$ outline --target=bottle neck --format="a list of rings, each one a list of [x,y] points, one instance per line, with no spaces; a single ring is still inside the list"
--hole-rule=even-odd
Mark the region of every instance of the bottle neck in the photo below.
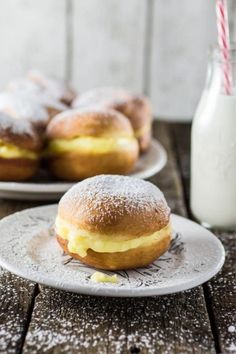
[[[218,49],[214,49],[212,53],[211,57],[209,61],[207,74],[206,87],[207,90],[212,90],[220,94],[230,95],[234,95],[236,91],[236,50],[234,49],[230,50],[229,55],[229,59],[222,61],[220,53]]]

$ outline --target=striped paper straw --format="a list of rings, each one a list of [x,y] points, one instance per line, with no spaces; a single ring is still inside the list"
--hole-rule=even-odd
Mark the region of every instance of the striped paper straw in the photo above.
[[[222,63],[223,77],[224,90],[227,95],[233,94],[232,93],[232,71],[230,63],[230,50],[229,29],[227,7],[227,5],[226,0],[216,0],[217,27],[218,31],[218,42],[220,50]]]

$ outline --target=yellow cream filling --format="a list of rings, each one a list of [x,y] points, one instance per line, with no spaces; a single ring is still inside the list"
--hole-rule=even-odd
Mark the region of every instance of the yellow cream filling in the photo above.
[[[3,158],[11,159],[12,158],[22,158],[37,159],[37,154],[28,150],[20,148],[11,144],[7,143],[3,142],[5,141],[0,140],[0,157]]]
[[[118,283],[118,279],[116,274],[112,275],[112,276],[105,274],[101,272],[96,272],[94,273],[93,273],[91,277],[90,276],[91,281],[99,283],[101,282],[110,283]]]
[[[77,150],[86,152],[95,153],[105,153],[122,149],[130,149],[130,143],[135,142],[135,138],[133,137],[106,138],[90,137],[79,137],[72,139],[55,139],[49,142],[47,153],[61,153],[75,151]]]
[[[155,242],[158,238],[163,236],[167,233],[171,233],[171,228],[170,223],[164,228],[148,236],[143,236],[138,238],[125,240],[116,236],[116,239],[111,240],[111,237],[105,237],[101,235],[81,230],[77,228],[61,218],[57,217],[55,224],[56,233],[62,238],[68,241],[68,248],[69,252],[73,253],[77,253],[81,257],[86,257],[88,249],[92,249],[93,251],[101,253],[105,252],[106,253],[123,252],[143,246],[148,246]]]

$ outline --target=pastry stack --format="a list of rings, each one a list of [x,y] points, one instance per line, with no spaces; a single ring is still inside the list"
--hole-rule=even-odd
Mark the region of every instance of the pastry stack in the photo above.
[[[65,83],[59,80],[49,78],[37,71],[30,71],[25,78],[10,82],[0,96],[0,181],[21,181],[29,179],[37,175],[38,170],[42,165],[49,170],[51,176],[60,180],[77,181],[100,174],[126,174],[132,171],[140,155],[147,152],[150,146],[152,117],[150,101],[142,95],[136,95],[122,89],[112,88],[98,88],[78,95]]]

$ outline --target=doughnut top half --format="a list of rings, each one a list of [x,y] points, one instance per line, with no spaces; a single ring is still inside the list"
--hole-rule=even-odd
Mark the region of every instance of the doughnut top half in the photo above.
[[[71,102],[75,97],[75,92],[62,80],[47,77],[37,70],[30,70],[28,74],[28,80],[30,80],[37,85],[42,89],[46,91],[53,97],[56,99],[66,103],[71,103]]]
[[[158,188],[149,182],[127,176],[111,175],[101,175],[90,178],[78,183],[69,190],[62,198],[59,204],[58,211],[58,216],[68,222],[80,229],[96,233],[113,236],[124,236],[139,237],[149,235],[162,229],[169,223],[170,210],[162,193]]]
[[[37,151],[41,150],[42,146],[42,141],[30,122],[26,120],[20,120],[16,119],[4,112],[0,112],[0,139],[6,143],[12,144],[21,148],[30,150],[38,152]]]
[[[114,110],[105,110],[97,108],[86,108],[88,109],[76,110],[69,110],[65,112],[59,114],[51,120],[47,128],[47,136],[52,139],[70,139],[81,136],[104,137],[129,137],[133,136],[133,130],[131,125],[129,121],[125,116],[118,112]]]
[[[94,89],[86,92],[80,95],[74,100],[73,105],[74,108],[78,108],[89,107],[93,105],[104,108],[111,108],[116,110],[122,113],[128,117],[134,129],[138,129],[151,122],[152,116],[151,110],[151,106],[148,98],[142,95],[134,94],[128,91],[121,88],[105,87]]]
[[[48,121],[48,114],[46,109],[38,102],[23,94],[15,93],[5,92],[0,94],[0,110],[5,112],[11,115],[16,119],[23,119],[28,120],[35,124],[41,125],[45,125]]]
[[[132,99],[133,95],[129,92],[128,91],[121,88],[105,87],[100,87],[102,88],[97,88],[86,92],[81,94],[74,100],[73,105],[75,108],[84,106],[86,107],[91,105],[92,104],[100,105],[103,107],[111,108],[114,105],[122,104],[126,102],[131,99]]]

